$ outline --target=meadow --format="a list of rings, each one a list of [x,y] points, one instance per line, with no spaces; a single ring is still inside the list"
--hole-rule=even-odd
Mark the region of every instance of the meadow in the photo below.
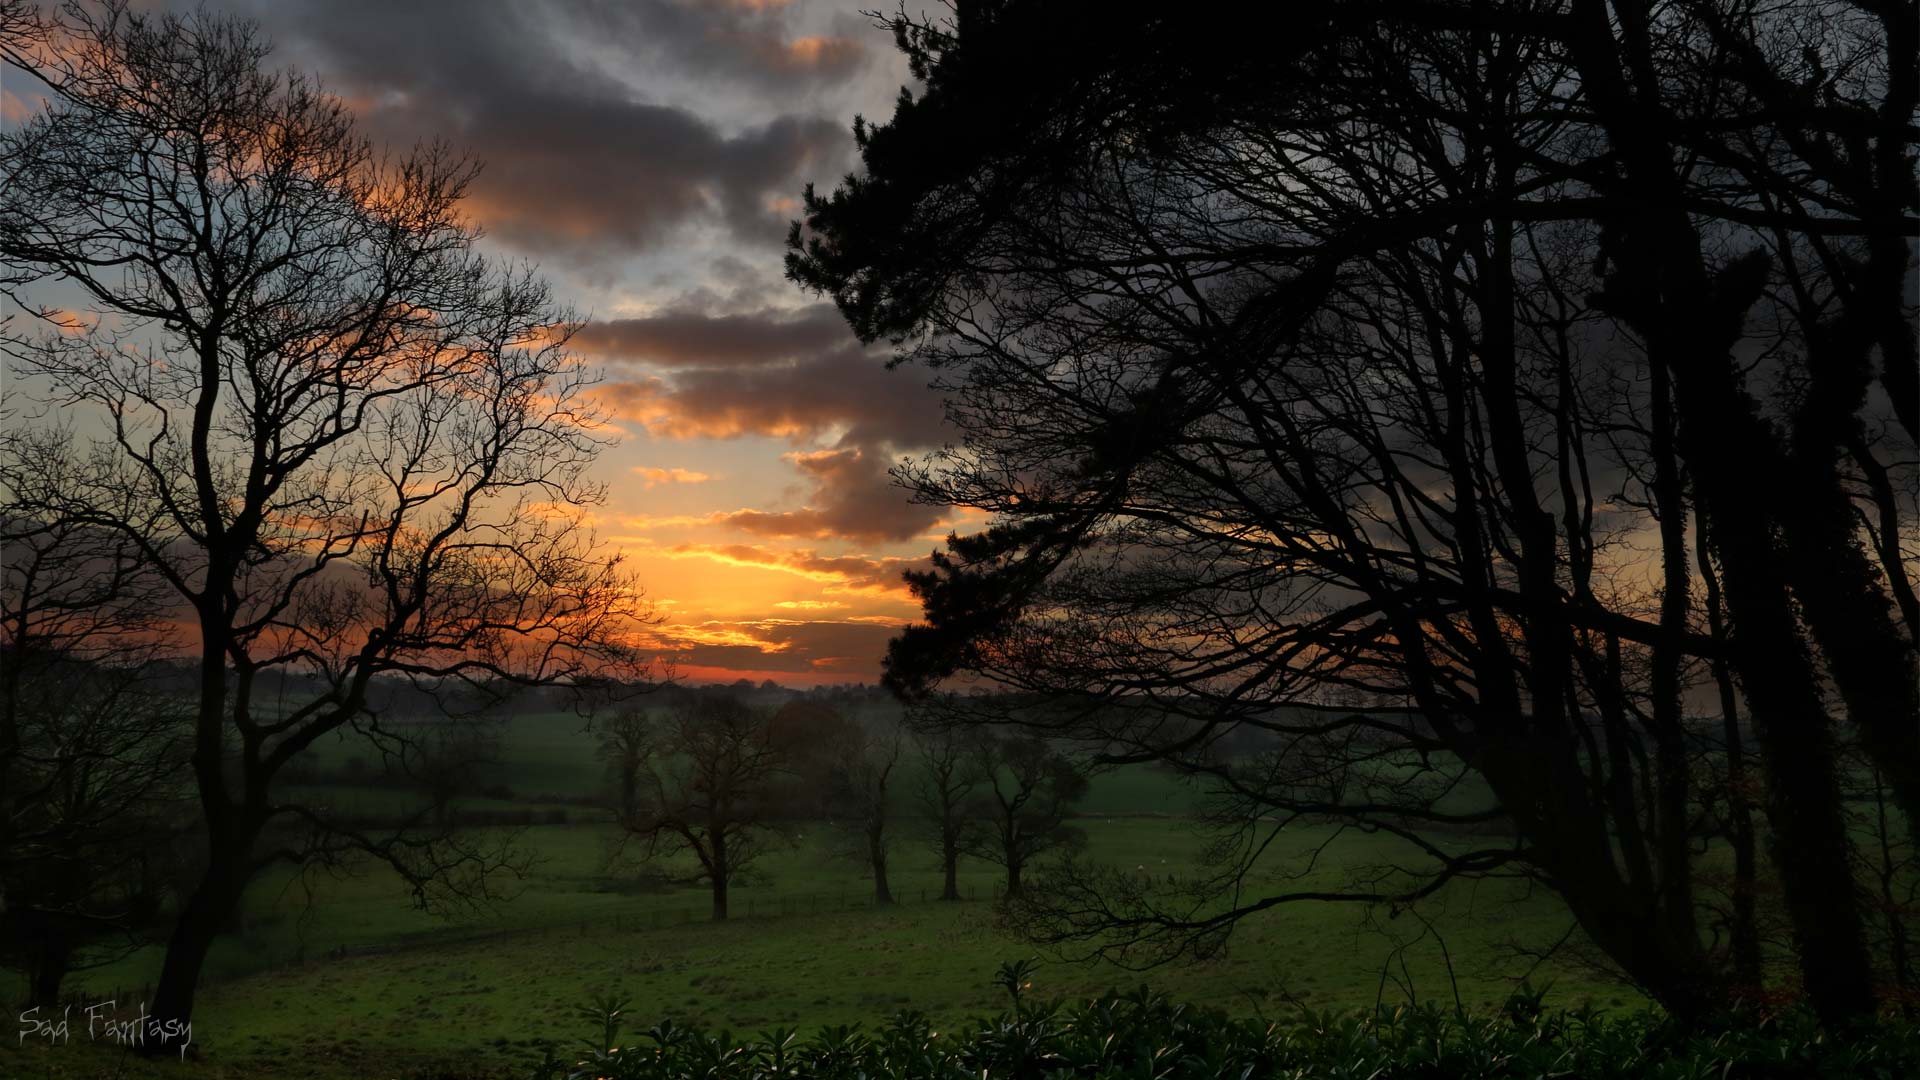
[[[511,788],[513,797],[469,801],[482,809],[520,807],[567,820],[513,831],[514,844],[535,858],[499,902],[446,918],[414,910],[392,872],[370,866],[342,876],[277,874],[255,882],[238,925],[214,949],[195,1015],[195,1040],[212,1075],[308,1077],[439,1075],[444,1063],[508,1073],[555,1045],[576,1050],[584,1033],[579,1010],[598,994],[618,996],[639,1029],[661,1020],[743,1032],[877,1021],[906,1008],[950,1024],[997,1007],[1002,997],[989,980],[1000,962],[1040,955],[1035,991],[1068,999],[1148,983],[1175,998],[1259,1017],[1421,1000],[1484,1007],[1504,1000],[1532,965],[1520,952],[1559,941],[1571,921],[1557,899],[1510,882],[1457,883],[1423,905],[1415,918],[1346,904],[1285,905],[1244,921],[1221,955],[1137,972],[1109,962],[1058,958],[1021,941],[999,924],[992,901],[999,868],[975,859],[961,862],[962,903],[939,903],[939,864],[902,806],[890,877],[898,905],[875,910],[864,867],[837,857],[830,829],[810,825],[766,856],[733,895],[733,920],[711,923],[703,887],[649,882],[607,858],[617,831],[594,807],[552,800],[592,792],[600,774],[578,722],[558,716],[511,720],[503,734],[502,771],[487,782]],[[1163,771],[1134,768],[1097,776],[1081,811],[1087,857],[1149,875],[1191,873],[1204,840],[1187,817],[1196,795]],[[1644,1004],[1636,994],[1564,962],[1550,961],[1530,973],[1555,1004],[1624,1010]],[[159,967],[157,946],[73,976],[67,989],[84,999],[139,998]],[[13,1046],[0,1053],[0,1074],[92,1076],[103,1046]],[[1330,885],[1395,856],[1393,839],[1349,832],[1325,847],[1309,880]],[[1331,839],[1326,827],[1291,826],[1260,867],[1256,889]],[[375,804],[392,793],[330,786],[326,796]],[[342,744],[323,749],[330,764],[347,751]]]

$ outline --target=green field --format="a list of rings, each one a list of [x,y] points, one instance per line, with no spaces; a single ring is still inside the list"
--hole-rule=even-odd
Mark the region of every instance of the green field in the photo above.
[[[962,904],[940,904],[938,860],[902,820],[890,877],[899,906],[875,911],[864,868],[836,857],[825,829],[802,826],[792,845],[769,852],[750,883],[734,887],[732,922],[710,923],[705,890],[692,886],[643,887],[632,872],[606,862],[614,830],[590,808],[573,805],[568,824],[529,826],[513,840],[537,859],[509,898],[484,910],[446,919],[410,909],[397,879],[382,867],[343,877],[281,875],[255,883],[237,931],[218,942],[194,1020],[205,1062],[244,1075],[321,1077],[402,1076],[433,1061],[470,1058],[502,1069],[535,1057],[543,1040],[573,1047],[588,1030],[574,1014],[594,993],[619,993],[642,1029],[660,1018],[743,1031],[868,1021],[911,1007],[950,1023],[999,1004],[989,979],[997,964],[1037,953],[995,925],[996,866],[962,862]],[[1037,992],[1071,997],[1147,980],[1178,998],[1268,1016],[1307,1007],[1346,1009],[1408,998],[1451,1002],[1453,979],[1468,1005],[1499,1002],[1526,966],[1511,947],[1551,945],[1570,922],[1559,902],[1505,881],[1457,884],[1422,906],[1417,918],[1328,903],[1283,906],[1244,921],[1222,956],[1138,973],[1104,962],[1049,961],[1038,974]],[[1138,767],[1096,777],[1083,818],[1088,858],[1149,875],[1191,872],[1203,840],[1180,815],[1194,795],[1164,772]],[[515,764],[505,780],[522,799],[590,793],[599,771],[577,726],[531,719],[509,725],[503,757]],[[1398,855],[1391,838],[1348,832],[1332,839],[1308,880],[1327,886]],[[150,949],[73,977],[69,989],[138,999],[157,971],[159,951]],[[93,1075],[99,1054],[80,1047],[10,1048],[0,1054],[0,1075]],[[1549,965],[1533,975],[1564,1005],[1638,1006],[1636,994],[1573,969]],[[1333,835],[1324,827],[1292,827],[1274,847],[1253,887],[1298,888],[1276,876]],[[334,794],[378,800],[385,793],[335,788]],[[1425,931],[1429,919],[1446,946]]]

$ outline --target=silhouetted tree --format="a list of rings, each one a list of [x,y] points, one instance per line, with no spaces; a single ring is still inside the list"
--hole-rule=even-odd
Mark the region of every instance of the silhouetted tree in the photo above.
[[[191,765],[205,831],[206,872],[180,906],[150,1011],[157,1024],[187,1020],[209,944],[261,868],[373,855],[392,866],[427,906],[486,897],[490,874],[518,862],[495,841],[432,829],[430,807],[387,830],[334,821],[323,807],[286,798],[275,776],[327,733],[351,731],[391,755],[409,738],[368,709],[375,677],[409,678],[435,693],[557,683],[631,654],[618,642],[640,602],[618,564],[594,545],[575,510],[601,497],[583,472],[605,439],[581,397],[590,377],[565,347],[571,324],[531,272],[497,270],[480,259],[458,205],[474,166],[434,146],[392,160],[373,151],[343,104],[299,76],[266,69],[267,46],[251,23],[209,14],[138,14],[116,0],[5,23],[4,57],[44,80],[51,103],[0,137],[0,256],[22,308],[3,336],[16,378],[8,393],[99,424],[80,471],[20,514],[110,531],[169,587],[196,664]],[[41,282],[81,295],[92,314],[71,317],[32,299]],[[265,685],[308,689],[283,701],[259,692]]]
[[[1072,852],[1084,842],[1084,833],[1066,822],[1073,805],[1085,797],[1090,786],[1087,777],[1074,762],[1037,737],[1015,735],[974,740],[969,747],[972,773],[979,778],[978,789],[966,805],[968,825],[960,837],[963,851],[1003,867],[1005,874],[1004,895],[1010,900],[1022,895],[1024,872],[1038,856],[1056,850]]]
[[[968,738],[952,731],[936,730],[922,733],[915,738],[920,773],[914,791],[914,797],[933,846],[940,856],[943,876],[941,900],[956,901],[961,899],[957,882],[957,868],[967,828],[967,808],[970,797],[982,778],[977,768],[978,758],[969,752]]]
[[[500,763],[500,728],[496,720],[474,716],[439,717],[414,724],[404,735],[403,753],[393,764],[395,769],[426,797],[433,826],[441,831],[451,829],[455,823],[454,804],[459,799],[480,793],[482,769]]]
[[[596,724],[597,755],[605,764],[613,792],[615,812],[620,820],[630,820],[637,814],[641,771],[650,757],[655,726],[646,710],[628,705]]]
[[[1308,899],[1411,904],[1461,877],[1522,874],[1559,891],[1588,939],[1627,977],[1681,1016],[1718,1008],[1755,966],[1754,835],[1764,836],[1808,996],[1829,1021],[1872,1010],[1875,972],[1837,764],[1853,736],[1913,823],[1920,752],[1913,602],[1916,396],[1911,280],[1917,66],[1913,12],[1902,6],[1528,0],[1473,5],[1397,0],[1327,7],[1274,37],[1229,34],[1182,11],[1029,3],[966,6],[957,27],[900,16],[893,29],[926,91],[903,96],[890,124],[855,127],[866,173],[808,201],[792,238],[789,275],[834,297],[856,332],[935,370],[964,443],[903,474],[925,500],[988,511],[991,528],[950,542],[913,584],[928,617],[894,641],[888,681],[914,696],[959,673],[988,677],[1010,693],[974,703],[983,720],[1026,723],[1094,744],[1108,762],[1167,760],[1214,791],[1218,874],[1172,890],[1090,870],[1043,892],[1028,925],[1052,941],[1210,949],[1248,912]],[[1408,857],[1348,885],[1248,895],[1248,874],[1276,823],[1301,818],[1357,824],[1404,840]],[[1723,913],[1697,886],[1701,822],[1729,835],[1740,878]],[[1702,933],[1702,912],[1734,924],[1726,937]],[[1228,752],[1249,729],[1264,749]],[[1762,770],[1745,771],[1747,730]]]
[[[888,859],[891,847],[892,783],[902,756],[904,736],[898,725],[885,718],[871,717],[848,724],[842,735],[830,744],[831,767],[828,771],[824,793],[828,819],[853,841],[853,857],[867,867],[873,881],[876,906],[894,903],[888,880]]]
[[[634,740],[646,750],[636,771],[637,785],[634,811],[619,822],[627,835],[641,845],[641,857],[650,860],[682,854],[691,855],[697,865],[689,880],[705,883],[711,890],[713,920],[727,919],[729,889],[766,849],[768,840],[782,835],[785,811],[792,797],[789,781],[792,776],[787,757],[774,739],[768,714],[743,702],[731,693],[715,690],[689,695],[653,723],[655,730]]]
[[[31,471],[0,468],[0,958],[26,971],[30,1003],[53,1005],[66,974],[77,965],[113,961],[137,946],[164,899],[173,866],[174,823],[186,807],[188,789],[180,777],[187,758],[188,712],[168,689],[159,584],[120,537],[89,525],[24,517],[16,510],[38,487],[61,485],[71,469],[71,441],[59,433],[0,431],[0,457]]]

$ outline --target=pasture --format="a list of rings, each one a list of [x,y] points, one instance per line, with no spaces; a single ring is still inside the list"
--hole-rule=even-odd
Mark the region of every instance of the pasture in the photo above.
[[[238,925],[215,946],[197,1008],[195,1040],[209,1061],[252,1075],[324,1078],[396,1074],[455,1059],[503,1069],[538,1057],[543,1044],[573,1047],[587,1031],[577,1013],[594,994],[622,997],[637,1031],[664,1019],[744,1032],[873,1021],[909,1008],[950,1024],[998,1004],[989,976],[1001,961],[1041,954],[1036,992],[1072,998],[1147,981],[1177,998],[1249,1015],[1287,1015],[1301,1008],[1345,1010],[1417,999],[1474,1006],[1501,1002],[1531,965],[1520,951],[1552,945],[1570,924],[1558,901],[1510,882],[1457,883],[1407,917],[1351,905],[1287,904],[1246,920],[1220,955],[1137,972],[1106,961],[1067,961],[1021,942],[998,923],[992,902],[999,868],[973,858],[961,862],[962,903],[938,903],[939,865],[901,801],[890,877],[898,906],[874,910],[864,867],[838,857],[826,825],[803,825],[733,890],[733,920],[710,923],[704,887],[646,881],[607,858],[617,833],[602,811],[570,801],[593,791],[600,772],[576,720],[525,717],[506,724],[500,773],[487,779],[514,796],[473,801],[486,809],[522,808],[567,819],[513,831],[513,843],[533,860],[495,904],[442,917],[410,908],[402,883],[387,869],[365,866],[348,875],[274,873],[254,884]],[[1168,773],[1137,767],[1096,777],[1080,818],[1088,858],[1149,876],[1192,873],[1204,839],[1184,816],[1195,796]],[[1319,850],[1309,883],[1331,887],[1397,856],[1392,838],[1294,825],[1261,863],[1252,888],[1297,889],[1278,876]],[[161,951],[155,946],[72,977],[68,990],[87,999],[138,995],[157,972]],[[1552,961],[1531,974],[1558,1005],[1639,1006],[1636,994]],[[55,1076],[101,1053],[99,1047],[8,1048],[0,1072]],[[328,798],[375,803],[393,793],[328,783]],[[346,747],[328,747],[322,760],[337,766]]]

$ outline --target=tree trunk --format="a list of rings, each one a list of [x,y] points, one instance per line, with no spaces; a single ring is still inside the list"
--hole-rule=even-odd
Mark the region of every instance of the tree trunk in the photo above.
[[[43,929],[43,938],[38,948],[34,950],[30,963],[29,1005],[51,1008],[58,1004],[61,986],[70,964],[72,950],[68,941],[52,927]]]
[[[1710,276],[1664,134],[1671,119],[1658,102],[1631,91],[1625,72],[1648,68],[1646,10],[1597,0],[1574,0],[1568,41],[1586,93],[1621,162],[1622,183],[1609,193],[1619,212],[1605,224],[1616,256],[1599,303],[1644,335],[1649,365],[1664,365],[1673,375],[1679,450],[1694,481],[1695,503],[1720,562],[1733,670],[1742,682],[1767,775],[1772,848],[1799,951],[1804,983],[1815,1012],[1829,1025],[1873,1014],[1872,974],[1837,777],[1830,718],[1787,588],[1792,569],[1776,538],[1781,508],[1780,476],[1785,466],[1777,433],[1763,417],[1732,354],[1748,312],[1767,282],[1764,254],[1733,260]]]
[[[160,1025],[175,1023],[183,1026],[191,1021],[197,987],[211,945],[235,906],[245,885],[231,854],[217,850],[209,853],[210,862],[201,882],[185,903],[171,934],[150,1011],[151,1022]],[[151,1056],[178,1049],[157,1043],[142,1044],[142,1052]]]
[[[1902,866],[1893,849],[1892,827],[1887,810],[1887,791],[1876,769],[1873,781],[1875,795],[1877,852],[1878,862],[1875,868],[1880,888],[1879,900],[1886,926],[1889,965],[1896,985],[1902,992],[1899,996],[1902,1015],[1910,1018],[1913,1014],[1914,975],[1911,949],[1904,917],[1905,908],[1895,884]]]
[[[889,886],[887,875],[887,855],[882,828],[877,824],[870,829],[868,834],[869,854],[874,884],[876,906],[889,906],[894,902]]]
[[[1829,718],[1794,625],[1794,616],[1768,550],[1765,522],[1715,520],[1707,497],[1702,497],[1713,539],[1722,556],[1735,665],[1743,683],[1767,773],[1768,819],[1784,897],[1799,948],[1805,987],[1823,1021],[1836,1022],[1874,1012],[1871,970],[1851,860],[1852,845],[1840,800]]]
[[[1740,728],[1738,701],[1732,675],[1724,658],[1716,658],[1710,663],[1723,715],[1729,830],[1735,860],[1733,885],[1731,889],[1732,921],[1730,932],[1735,991],[1755,992],[1763,987],[1763,974],[1756,909],[1756,871],[1755,842],[1744,741]],[[1703,525],[1695,554],[1705,588],[1706,610],[1711,637],[1724,644],[1726,636],[1717,571],[1708,557]]]
[[[1006,897],[1013,897],[1019,893],[1021,886],[1022,859],[1010,852],[1006,866],[1007,873],[1006,882]]]
[[[1782,578],[1781,552],[1774,548],[1755,486],[1771,482],[1756,474],[1743,478],[1732,474],[1754,469],[1750,454],[1729,461],[1724,433],[1696,419],[1692,453],[1700,480],[1698,501],[1722,565],[1734,669],[1740,677],[1766,769],[1768,817],[1783,893],[1799,948],[1805,986],[1816,1012],[1829,1024],[1874,1012],[1871,970],[1851,859],[1852,845],[1840,799],[1831,723]],[[1700,418],[1717,411],[1696,399],[1693,415]]]
[[[241,820],[226,788],[223,736],[227,695],[224,640],[215,611],[202,610],[201,681],[192,761],[208,841],[206,870],[179,914],[168,943],[149,1016],[155,1024],[190,1024],[198,984],[211,944],[233,912],[248,880],[247,865],[257,827]],[[142,1053],[156,1056],[169,1049],[157,1043],[143,1044]]]
[[[728,917],[728,890],[731,873],[730,857],[724,832],[715,829],[712,833],[712,856],[710,864],[710,872],[712,895],[712,921],[726,921]]]
[[[621,820],[626,823],[635,820],[638,802],[637,785],[637,763],[630,761],[623,761],[621,766],[620,785],[620,798]]]
[[[1718,985],[1689,922],[1668,916],[1659,882],[1644,870],[1623,875],[1616,852],[1619,842],[1609,815],[1580,809],[1574,798],[1584,785],[1578,760],[1560,750],[1561,742],[1551,734],[1538,734],[1519,740],[1490,740],[1478,757],[1479,769],[1501,804],[1517,808],[1516,820],[1586,936],[1637,985],[1674,1016],[1686,1021],[1713,1010]]]
[[[957,839],[949,829],[942,837],[942,856],[944,880],[942,893],[940,899],[944,901],[959,901],[961,897],[957,885],[957,864],[959,855]]]

